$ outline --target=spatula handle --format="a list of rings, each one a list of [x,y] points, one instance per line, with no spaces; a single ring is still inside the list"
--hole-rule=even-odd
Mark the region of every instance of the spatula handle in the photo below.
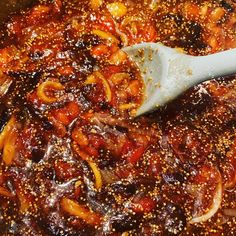
[[[191,60],[191,65],[193,76],[194,83],[198,83],[208,79],[215,78],[227,75],[235,74],[236,72],[236,49],[233,49],[222,52],[216,53],[211,55],[198,57],[192,57]]]

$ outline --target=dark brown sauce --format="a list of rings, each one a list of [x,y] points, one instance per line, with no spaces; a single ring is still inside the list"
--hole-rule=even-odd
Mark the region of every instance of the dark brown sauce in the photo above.
[[[1,0],[0,3],[0,47],[4,47],[2,46],[7,44],[6,43],[7,33],[5,28],[5,24],[10,17],[10,16],[14,14],[18,14],[22,11],[34,5],[39,1],[37,0]]]
[[[225,209],[235,209],[236,164],[235,159],[236,149],[236,83],[235,76],[217,79],[196,86],[165,106],[151,113],[134,119],[118,108],[125,102],[135,102],[140,101],[137,95],[137,69],[128,61],[120,65],[110,63],[110,51],[118,52],[123,45],[146,41],[160,40],[168,45],[181,47],[191,54],[207,54],[233,47],[235,40],[231,31],[222,45],[215,42],[222,36],[212,30],[218,27],[222,30],[231,29],[230,20],[233,20],[234,4],[230,1],[213,2],[208,0],[208,14],[204,22],[216,11],[225,12],[225,19],[221,19],[210,27],[194,15],[198,7],[203,7],[203,1],[193,1],[191,6],[183,4],[187,1],[161,1],[156,10],[150,10],[149,1],[123,1],[129,9],[127,17],[131,17],[131,23],[124,24],[125,17],[120,19],[112,18],[105,4],[98,10],[92,10],[88,1],[64,1],[61,6],[59,0],[40,5],[12,17],[7,25],[9,34],[4,43],[14,47],[2,49],[0,59],[7,61],[2,63],[1,86],[4,81],[12,81],[8,91],[0,99],[0,136],[13,117],[13,129],[17,134],[8,133],[1,148],[0,188],[0,235],[72,236],[81,235],[89,236],[98,235],[121,236],[128,235],[218,235],[233,235],[236,228],[235,218],[225,214]],[[214,195],[221,186],[222,200],[216,211],[207,221],[196,223],[190,221],[198,216],[204,215],[218,199]],[[105,31],[116,37],[115,46],[103,39]],[[43,95],[39,90],[47,80],[53,83]],[[16,60],[8,62],[5,52]],[[107,86],[111,88],[111,101],[107,90]],[[103,32],[102,36],[95,34],[97,29]],[[120,31],[127,36],[126,40],[119,35]],[[6,147],[10,147],[11,152],[6,155]],[[98,69],[100,75],[92,73]],[[13,151],[15,157],[9,160]],[[106,52],[99,58],[101,51]],[[103,1],[106,5],[112,1]],[[60,86],[58,90],[52,86]]]

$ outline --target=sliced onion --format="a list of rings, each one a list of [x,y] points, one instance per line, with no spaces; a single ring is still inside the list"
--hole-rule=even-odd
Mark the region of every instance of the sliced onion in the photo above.
[[[19,191],[21,190],[17,191],[17,196],[19,200],[20,204],[20,210],[19,208],[20,213],[24,214],[25,213],[29,210],[31,203],[30,204],[29,200],[23,192],[24,191]]]
[[[95,179],[95,186],[97,190],[100,190],[102,187],[102,178],[100,170],[97,165],[93,162],[89,162],[91,161],[88,162],[93,172]]]
[[[6,80],[2,81],[0,78],[0,97],[5,96],[8,91],[10,87],[13,82],[13,80],[9,78],[5,78],[7,79],[3,78]]]
[[[14,115],[8,122],[4,128],[0,135],[0,150],[2,150],[4,146],[4,143],[6,138],[9,134],[11,131],[12,130],[14,129],[16,125],[16,121]]]
[[[93,84],[97,82],[95,77],[92,73],[91,75],[89,75],[84,83],[86,85]]]
[[[141,22],[144,20],[140,17],[136,16],[128,16],[130,17],[126,17],[121,23],[121,26],[124,27],[125,27],[131,23],[132,22]]]
[[[139,105],[135,103],[126,103],[124,104],[120,104],[119,106],[119,110],[123,111],[133,109],[137,107]]]
[[[117,26],[116,28],[116,32],[120,37],[124,47],[129,45],[129,40],[127,35],[121,31],[120,30]]]
[[[48,104],[56,102],[59,99],[55,96],[48,96],[46,92],[52,90],[56,91],[60,91],[64,89],[63,85],[61,83],[53,81],[45,81],[38,86],[37,90],[37,94],[41,101],[45,102],[43,103],[48,103]]]
[[[119,40],[113,35],[111,33],[96,29],[94,29],[93,31],[92,29],[92,34],[96,35],[102,39],[104,39],[116,44],[119,44]]]
[[[6,165],[11,165],[15,157],[16,153],[16,148],[17,136],[18,136],[16,131],[14,130],[15,129],[11,130],[7,136],[4,141],[4,144],[2,158]]]
[[[223,189],[222,191],[222,182],[220,181],[217,186],[215,192],[213,199],[213,203],[212,204],[207,212],[208,213],[203,214],[203,215],[192,218],[189,223],[191,224],[203,222],[207,221],[209,219],[217,212],[221,205]]]
[[[64,211],[71,215],[76,216],[80,218],[86,222],[87,224],[94,225],[98,225],[100,222],[100,217],[97,213],[90,211],[90,209],[85,206],[81,205],[74,201],[67,198],[63,198],[61,202],[61,207],[62,207]]]
[[[112,98],[112,94],[110,86],[108,82],[100,72],[97,71],[92,74],[93,75],[88,76],[87,80],[85,81],[85,85],[92,84],[97,82],[97,80],[98,78],[101,82],[103,86],[105,93],[107,102],[111,102]]]
[[[102,82],[103,86],[105,90],[106,96],[108,102],[111,102],[112,96],[112,94],[109,83],[107,81],[101,73],[97,72],[96,74],[98,77]]]

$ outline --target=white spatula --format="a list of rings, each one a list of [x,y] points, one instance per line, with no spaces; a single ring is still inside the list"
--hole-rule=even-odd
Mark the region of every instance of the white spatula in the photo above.
[[[175,98],[189,88],[204,81],[218,77],[236,73],[236,49],[233,49],[206,56],[191,56],[185,54],[179,50],[170,48],[165,46],[160,43],[142,43],[140,44],[134,45],[123,49],[136,64],[140,69],[142,78],[145,85],[145,97],[143,103],[137,111],[136,116],[146,113],[155,109],[158,107],[163,105]]]

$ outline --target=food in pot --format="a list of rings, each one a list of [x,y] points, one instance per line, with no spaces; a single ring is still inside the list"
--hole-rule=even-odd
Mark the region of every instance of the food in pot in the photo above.
[[[144,89],[138,68],[133,64],[122,50],[124,46],[145,42],[160,42],[172,47],[176,47],[193,55],[204,55],[236,47],[236,4],[232,1],[169,1],[133,0],[121,1],[99,0],[56,0],[41,2],[20,14],[11,16],[5,25],[7,33],[2,43],[0,54],[0,130],[0,146],[1,154],[0,177],[0,235],[69,235],[110,235],[114,236],[143,235],[234,235],[236,230],[236,80],[234,76],[216,79],[199,85],[191,89],[176,100],[152,113],[134,119],[133,115],[144,98]]]

